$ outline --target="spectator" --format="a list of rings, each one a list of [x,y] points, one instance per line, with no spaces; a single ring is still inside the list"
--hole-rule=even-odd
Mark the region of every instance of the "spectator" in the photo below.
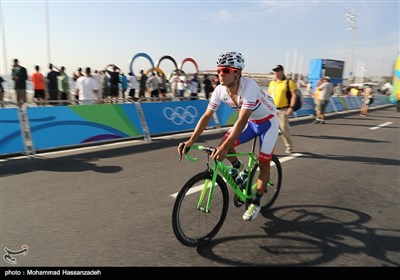
[[[37,106],[44,106],[45,96],[45,80],[44,76],[40,73],[40,69],[39,65],[36,65],[35,68],[36,72],[31,75],[31,80],[33,84],[34,94],[34,98],[35,98],[37,102],[36,101]]]
[[[73,80],[75,81],[75,85],[77,80],[80,77],[84,76],[83,72],[82,74],[82,69],[80,66],[77,70],[77,74],[76,72],[73,72],[72,77],[73,75]],[[71,97],[71,99],[78,100],[79,100],[79,96],[77,96],[75,91],[70,91]]]
[[[108,98],[109,94],[109,78],[106,74],[105,70],[102,70],[101,73],[101,80],[102,92],[100,96],[99,97],[103,99],[103,103],[105,99]]]
[[[208,74],[204,74],[204,79],[203,81],[205,96],[208,101],[210,97],[210,92],[212,92],[214,88],[213,89],[212,83],[208,76]]]
[[[110,79],[109,81],[110,83],[109,91],[109,95],[111,98],[111,102],[115,102],[116,103],[119,96],[119,85],[120,81],[119,76],[120,68],[118,67],[114,64],[110,64],[106,66],[105,71],[109,75]],[[108,70],[107,68],[109,67],[112,66],[113,71]]]
[[[146,86],[147,80],[147,76],[142,69],[140,72],[141,76],[139,82],[140,83],[139,98],[144,98],[145,96]]]
[[[159,87],[161,96],[164,97],[166,97],[167,89],[167,81],[165,77],[164,73],[158,73],[158,78],[160,82]]]
[[[138,83],[135,75],[131,72],[129,74],[129,78],[128,80],[130,85],[129,98],[131,98],[132,102],[135,98],[135,94],[137,87]]]
[[[175,72],[174,70],[172,77],[171,76],[169,82],[171,86],[171,91],[173,96],[176,97],[177,97],[177,84],[178,80],[177,82],[178,76],[178,70],[176,70]]]
[[[69,98],[68,97],[70,89],[69,86],[69,78],[65,71],[65,67],[63,66],[61,66],[58,78],[58,90],[60,94],[60,100],[66,101],[62,103],[65,105],[69,105],[69,102],[67,102]]]
[[[99,99],[102,99],[103,93],[102,81],[102,77],[98,70],[94,70],[94,74],[93,72],[92,77],[96,80],[98,89],[97,95]]]
[[[372,105],[373,99],[373,91],[370,85],[367,85],[364,90],[363,95],[363,103],[361,109],[360,116],[364,117],[368,115],[368,110],[371,103]]]
[[[275,79],[271,81],[269,85],[268,90],[273,99],[278,111],[279,124],[280,132],[284,142],[286,148],[285,152],[290,154],[293,150],[293,142],[291,134],[291,128],[289,122],[289,117],[293,112],[293,108],[297,98],[296,91],[296,85],[292,79],[287,80],[287,79],[284,73],[284,69],[282,65],[277,65],[272,69],[275,75]],[[289,89],[292,96],[289,101],[286,94],[287,92],[287,84],[289,84]]]
[[[151,97],[154,98],[158,98],[159,96],[159,87],[160,81],[156,75],[154,71],[151,76],[148,80],[149,88],[151,88]]]
[[[128,87],[128,80],[124,73],[121,73],[119,77],[119,81],[121,85],[122,98],[125,98],[125,92],[127,91]]]
[[[53,70],[53,65],[52,63],[49,64],[49,68],[50,72],[47,75],[46,79],[48,95],[48,100],[50,101],[54,101],[59,100],[58,85],[58,76],[61,74],[58,72]],[[60,70],[55,67],[54,68],[55,68],[59,71]],[[56,105],[58,105],[57,102]]]
[[[2,84],[5,80],[0,76],[0,107],[3,108],[4,108],[4,102],[3,104],[4,97],[4,93],[5,91]]]
[[[91,67],[86,67],[85,72],[86,76],[79,77],[76,83],[76,88],[77,96],[79,96],[80,103],[84,105],[92,104],[97,103],[98,99],[98,85],[96,81],[91,74]]]
[[[14,62],[12,71],[11,76],[14,82],[14,86],[16,94],[17,103],[21,106],[27,101],[26,85],[26,81],[28,78],[28,74],[26,68],[20,65],[18,59],[14,59],[13,63]]]
[[[82,68],[80,67],[77,69],[77,73],[74,72],[73,75],[74,82],[75,81],[80,77],[85,76],[82,71]]]
[[[318,96],[315,100],[316,104],[316,118],[314,122],[315,123],[325,124],[325,115],[324,113],[329,102],[329,98],[333,93],[333,87],[331,83],[330,82],[330,77],[326,76],[322,79],[321,83],[322,84],[317,87],[318,91],[319,89]]]
[[[338,83],[337,86],[334,87],[334,95],[339,96],[341,96],[343,94],[342,87],[341,83]]]
[[[199,79],[197,78],[197,74],[194,74],[193,78],[190,80],[189,85],[189,89],[191,93],[189,94],[192,96],[191,100],[196,100],[201,89],[201,85]]]
[[[182,98],[184,95],[186,84],[185,86],[186,81],[186,77],[183,72],[184,71],[180,70],[178,71],[177,84],[177,89],[178,97]]]

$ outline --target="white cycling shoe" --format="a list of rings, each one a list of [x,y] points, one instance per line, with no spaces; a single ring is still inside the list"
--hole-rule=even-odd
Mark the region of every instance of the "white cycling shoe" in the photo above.
[[[260,211],[261,207],[262,206],[257,205],[252,203],[248,208],[243,215],[243,220],[248,221],[254,220],[257,216]]]

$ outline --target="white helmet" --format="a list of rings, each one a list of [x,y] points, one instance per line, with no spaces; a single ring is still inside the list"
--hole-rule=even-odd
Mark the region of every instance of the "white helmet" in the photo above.
[[[244,63],[244,59],[241,53],[233,51],[229,51],[231,52],[221,53],[217,60],[217,66],[226,66],[243,70],[245,65]]]

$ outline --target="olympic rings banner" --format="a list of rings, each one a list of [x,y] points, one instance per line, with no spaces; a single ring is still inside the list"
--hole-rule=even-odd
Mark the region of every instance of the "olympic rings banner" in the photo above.
[[[165,134],[173,132],[180,132],[194,130],[195,127],[198,121],[207,108],[208,102],[207,100],[189,100],[187,101],[182,101],[178,102],[174,101],[157,103],[142,103],[141,107],[149,129],[150,135],[156,135]],[[213,118],[207,126],[212,127],[217,126]]]

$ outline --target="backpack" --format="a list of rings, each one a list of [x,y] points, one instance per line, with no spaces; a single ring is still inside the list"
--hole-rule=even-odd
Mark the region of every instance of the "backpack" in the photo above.
[[[296,88],[296,93],[297,97],[296,102],[293,108],[293,111],[295,111],[299,110],[302,106],[302,95],[300,90]],[[290,104],[291,94],[289,86],[289,80],[291,79],[287,79],[287,87],[286,96],[288,100],[289,105]]]
[[[373,103],[374,101],[374,97],[371,95],[369,98],[369,104],[368,102],[369,105]]]

